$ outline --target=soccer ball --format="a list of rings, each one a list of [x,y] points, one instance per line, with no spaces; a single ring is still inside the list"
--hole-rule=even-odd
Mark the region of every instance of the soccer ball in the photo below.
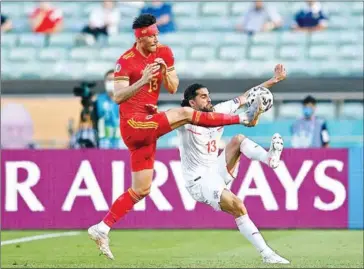
[[[262,103],[264,107],[264,112],[267,112],[273,105],[273,96],[269,89],[266,88],[261,86],[258,86],[253,88],[248,92],[247,99],[247,106],[250,107],[254,102],[258,95],[260,95],[262,99]]]

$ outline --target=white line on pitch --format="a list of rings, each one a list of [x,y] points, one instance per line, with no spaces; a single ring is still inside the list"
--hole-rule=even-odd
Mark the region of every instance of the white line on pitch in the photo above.
[[[16,239],[3,241],[1,242],[1,246],[6,245],[19,243],[28,242],[39,240],[42,240],[50,238],[55,238],[59,237],[72,236],[78,235],[81,233],[77,231],[70,231],[72,232],[55,233],[39,235],[36,236],[24,237]]]

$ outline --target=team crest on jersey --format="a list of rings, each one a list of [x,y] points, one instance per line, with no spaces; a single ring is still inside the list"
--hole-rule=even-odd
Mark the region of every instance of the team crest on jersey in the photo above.
[[[148,120],[152,118],[154,116],[152,115],[148,115],[147,117],[146,115],[146,120]]]
[[[115,68],[115,72],[120,72],[121,68],[121,65],[118,63]]]
[[[233,100],[235,104],[241,103],[240,102],[238,98],[234,98]]]

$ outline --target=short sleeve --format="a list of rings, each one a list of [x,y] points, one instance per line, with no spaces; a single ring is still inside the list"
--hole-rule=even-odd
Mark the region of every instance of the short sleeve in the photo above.
[[[239,98],[235,98],[233,99],[228,101],[222,102],[214,106],[214,110],[219,113],[223,113],[230,114],[235,113],[240,107],[241,106]]]
[[[163,47],[162,55],[161,55],[167,66],[167,71],[173,71],[174,69],[174,56],[172,50],[168,46],[164,46],[166,47]]]
[[[129,81],[130,77],[130,70],[127,61],[121,57],[117,62],[114,71],[114,80],[117,81],[123,80],[128,81]]]

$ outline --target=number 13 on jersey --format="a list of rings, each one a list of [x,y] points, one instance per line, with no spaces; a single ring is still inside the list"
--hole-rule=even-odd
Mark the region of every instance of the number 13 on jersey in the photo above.
[[[212,140],[210,141],[206,144],[208,153],[210,153],[215,152],[217,148],[216,144],[216,140]]]

